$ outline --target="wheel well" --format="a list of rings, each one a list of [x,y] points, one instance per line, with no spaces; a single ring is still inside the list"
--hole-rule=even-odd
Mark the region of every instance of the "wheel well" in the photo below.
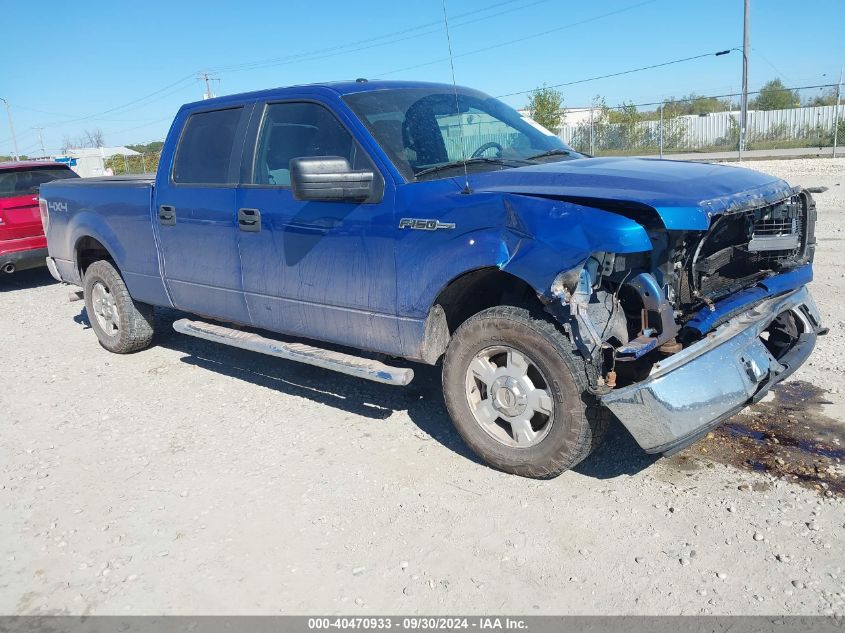
[[[445,313],[449,332],[453,333],[463,322],[473,315],[487,308],[502,305],[519,306],[529,308],[542,308],[542,304],[532,286],[515,276],[496,268],[484,268],[467,273],[455,279],[441,291],[434,303],[442,307]]]
[[[77,243],[76,248],[76,262],[80,274],[80,278],[84,277],[87,268],[96,261],[106,260],[114,264],[114,260],[106,248],[97,240],[89,236],[81,238]]]

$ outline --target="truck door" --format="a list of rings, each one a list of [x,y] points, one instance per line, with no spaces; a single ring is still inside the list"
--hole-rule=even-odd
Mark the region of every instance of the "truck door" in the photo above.
[[[249,108],[239,106],[191,113],[183,123],[182,131],[174,152],[171,171],[162,165],[157,180],[154,217],[159,241],[164,279],[175,307],[191,312],[242,323],[250,322],[241,283],[236,214],[236,192],[242,148]]]
[[[292,101],[257,105],[253,120],[255,144],[250,168],[245,168],[238,203],[240,248],[245,296],[254,326],[362,348],[400,351],[396,314],[396,287],[393,232],[393,183],[386,182],[372,160],[341,121],[324,105],[311,101]],[[367,203],[352,202],[298,201],[291,194],[289,164],[291,159],[308,156],[337,156],[347,158],[352,168],[373,170],[380,194],[377,200]]]

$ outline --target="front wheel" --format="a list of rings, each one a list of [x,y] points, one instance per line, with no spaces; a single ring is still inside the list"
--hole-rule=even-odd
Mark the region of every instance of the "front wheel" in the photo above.
[[[111,352],[124,354],[134,352],[148,347],[153,337],[154,314],[152,306],[134,301],[117,269],[109,261],[98,261],[91,264],[85,272],[83,283],[85,306],[92,328],[96,334],[101,345]]]
[[[578,370],[579,361],[574,355],[569,339],[548,319],[533,316],[525,309],[505,306],[485,310],[473,316],[457,329],[447,349],[443,371],[443,391],[449,413],[459,433],[470,447],[491,466],[504,471],[532,478],[551,478],[577,465],[599,444],[606,430],[609,414],[587,390],[583,371]]]

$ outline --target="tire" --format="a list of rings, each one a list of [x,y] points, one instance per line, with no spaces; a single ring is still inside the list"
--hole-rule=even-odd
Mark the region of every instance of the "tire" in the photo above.
[[[526,477],[542,479],[553,478],[580,463],[601,443],[608,425],[610,414],[587,389],[586,377],[569,339],[554,323],[523,308],[501,306],[485,310],[471,317],[457,329],[447,348],[442,375],[444,398],[455,427],[468,446],[487,463],[496,469]]]
[[[110,262],[102,260],[91,264],[86,271],[83,280],[84,300],[90,323],[102,347],[114,353],[127,354],[146,348],[150,345],[154,332],[154,312],[152,306],[134,301],[131,297],[122,278],[117,270]]]

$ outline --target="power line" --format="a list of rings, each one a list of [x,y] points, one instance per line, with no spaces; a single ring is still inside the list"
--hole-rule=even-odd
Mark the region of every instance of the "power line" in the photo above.
[[[121,105],[93,114],[81,117],[67,119],[44,124],[45,127],[53,127],[94,119],[119,110],[128,111],[145,106],[152,102],[170,95],[186,87],[181,85],[190,80],[195,80],[195,75],[192,73],[160,89]],[[172,91],[155,99],[151,98],[175,87],[180,86],[177,90]],[[140,105],[136,105],[143,101],[151,100],[146,103]]]
[[[258,61],[218,68],[217,71],[237,72],[299,61],[310,61],[394,43],[432,33],[437,33],[440,25],[438,21],[423,24],[375,37],[336,46],[289,55],[285,57]],[[126,113],[172,95],[187,87],[184,83],[194,78],[194,73],[148,94],[121,105],[93,114],[67,118],[45,123],[43,127],[55,127],[92,120],[107,120],[104,115],[121,111]],[[550,1],[551,0],[535,0],[525,5],[525,0],[505,0],[479,10],[459,14],[457,18],[473,17],[456,26],[463,26]],[[384,42],[379,41],[420,30],[430,29],[437,28],[410,37],[395,39]],[[512,4],[519,4],[520,6],[479,17],[478,14],[487,12]],[[23,108],[41,113],[62,116],[62,114],[31,108]],[[206,94],[211,94],[209,82],[212,78],[206,80]],[[349,47],[367,43],[371,45],[349,50]],[[319,53],[329,53],[316,57]]]
[[[303,61],[311,61],[386,45],[438,32],[441,22],[437,21],[418,25],[394,32],[341,45],[289,55],[285,57],[262,60],[218,68],[217,72],[237,72]],[[187,87],[186,83],[196,76],[191,74],[148,94],[123,104],[92,114],[61,119],[42,124],[46,128],[93,120],[110,120],[103,116],[120,111],[124,113],[143,107],[172,95]],[[550,0],[535,0],[526,4],[521,0],[505,0],[483,9],[460,14],[452,19],[469,18],[453,26],[464,26],[543,3]],[[583,24],[649,4],[658,0],[645,0],[637,4],[577,22],[456,56],[461,57],[531,39]],[[478,17],[479,12],[484,13],[512,4],[519,4],[519,6]],[[61,115],[33,108],[24,108],[47,114]],[[424,31],[407,37],[395,37],[415,32]],[[210,94],[210,90],[208,85],[205,93]],[[357,48],[349,48],[362,44],[366,44]],[[414,67],[424,66],[429,64],[421,64]],[[440,59],[429,63],[438,63]]]
[[[145,123],[141,125],[123,129],[114,131],[109,131],[107,130],[103,133],[111,135],[117,135],[151,126],[155,124],[159,123],[163,121],[172,121],[173,117],[169,115],[168,116]]]
[[[60,112],[47,111],[22,105],[17,102],[13,103],[10,102],[16,109],[39,113],[39,114],[43,114],[60,117],[70,116],[80,118],[85,118],[86,115],[78,115],[76,114],[70,115],[66,112],[58,113]],[[146,120],[152,120],[150,119],[116,119],[109,117],[98,117],[99,120],[114,122],[136,122]]]
[[[646,66],[608,74],[566,82],[551,85],[545,87],[552,88],[557,88],[580,84],[634,73],[653,69],[712,56],[721,56],[729,53],[731,49],[721,51],[697,55]],[[496,96],[500,98],[519,95],[535,92],[536,88],[509,93]]]
[[[658,101],[639,103],[630,103],[622,102],[621,104],[607,107],[611,109],[618,109],[624,107],[637,107],[656,106],[677,103],[688,103],[700,99],[719,99],[740,96],[742,92],[730,93],[711,95],[695,95],[693,99],[686,98],[668,99]],[[792,87],[784,87],[783,90],[793,91],[820,88],[836,87],[837,84],[827,84],[811,85]],[[571,110],[589,110],[593,106],[586,106],[582,108],[568,108]],[[762,93],[762,89],[754,91],[749,91],[748,95],[754,95]]]
[[[16,139],[20,140],[33,133],[34,130],[30,129],[28,129],[19,134],[16,133]],[[0,144],[5,143],[12,140],[12,136],[2,138],[4,139],[0,140]]]
[[[784,73],[767,58],[757,47],[751,46],[751,50],[755,52],[759,57],[775,71],[778,75],[791,82],[792,78],[787,77]]]
[[[427,28],[439,27],[440,22],[436,21],[371,38],[332,47],[294,54],[285,57],[258,61],[218,68],[216,71],[237,72],[298,61],[310,61],[340,54],[344,54],[380,45],[390,44],[400,40],[395,40],[351,50],[345,50],[352,46],[380,40]],[[186,82],[195,78],[195,73],[183,77],[172,83],[148,94],[121,105],[93,114],[72,117],[44,123],[44,127],[53,127],[93,120],[108,120],[103,115],[121,111],[126,113],[172,95],[187,87]],[[487,12],[503,6],[518,3],[522,5],[516,8],[498,12],[461,23],[464,25],[498,16],[518,9],[523,10],[528,7],[550,1],[551,0],[535,0],[526,5],[524,0],[506,0],[480,10],[462,13],[458,17],[477,16],[479,12]],[[64,115],[34,108],[24,107],[24,109],[56,116]],[[214,78],[208,77],[206,89],[206,94],[212,94],[209,83]],[[312,57],[323,52],[332,53],[319,57]],[[431,33],[437,33],[434,29]],[[420,35],[430,34],[427,32]]]
[[[351,53],[396,43],[440,32],[441,21],[434,21],[378,36],[373,37],[331,47],[296,53],[281,57],[273,58],[214,68],[215,72],[239,72],[295,63],[320,60],[339,55]],[[526,0],[506,0],[485,8],[460,14],[453,17],[452,28],[469,25],[550,1],[551,0],[536,0],[511,9],[508,9],[479,17],[478,13],[484,13],[500,7],[516,3],[522,3]],[[425,31],[405,37],[399,37],[416,31]],[[469,17],[473,18],[460,22],[455,21]]]
[[[658,0],[644,0],[639,3],[594,16],[578,21],[518,38],[473,50],[454,56],[456,58],[460,58],[465,57],[541,37],[561,31],[579,26],[615,15],[626,12],[657,1]],[[375,78],[407,71],[447,61],[449,61],[449,58],[440,58],[438,59],[429,61],[402,68],[380,73],[373,74]]]

